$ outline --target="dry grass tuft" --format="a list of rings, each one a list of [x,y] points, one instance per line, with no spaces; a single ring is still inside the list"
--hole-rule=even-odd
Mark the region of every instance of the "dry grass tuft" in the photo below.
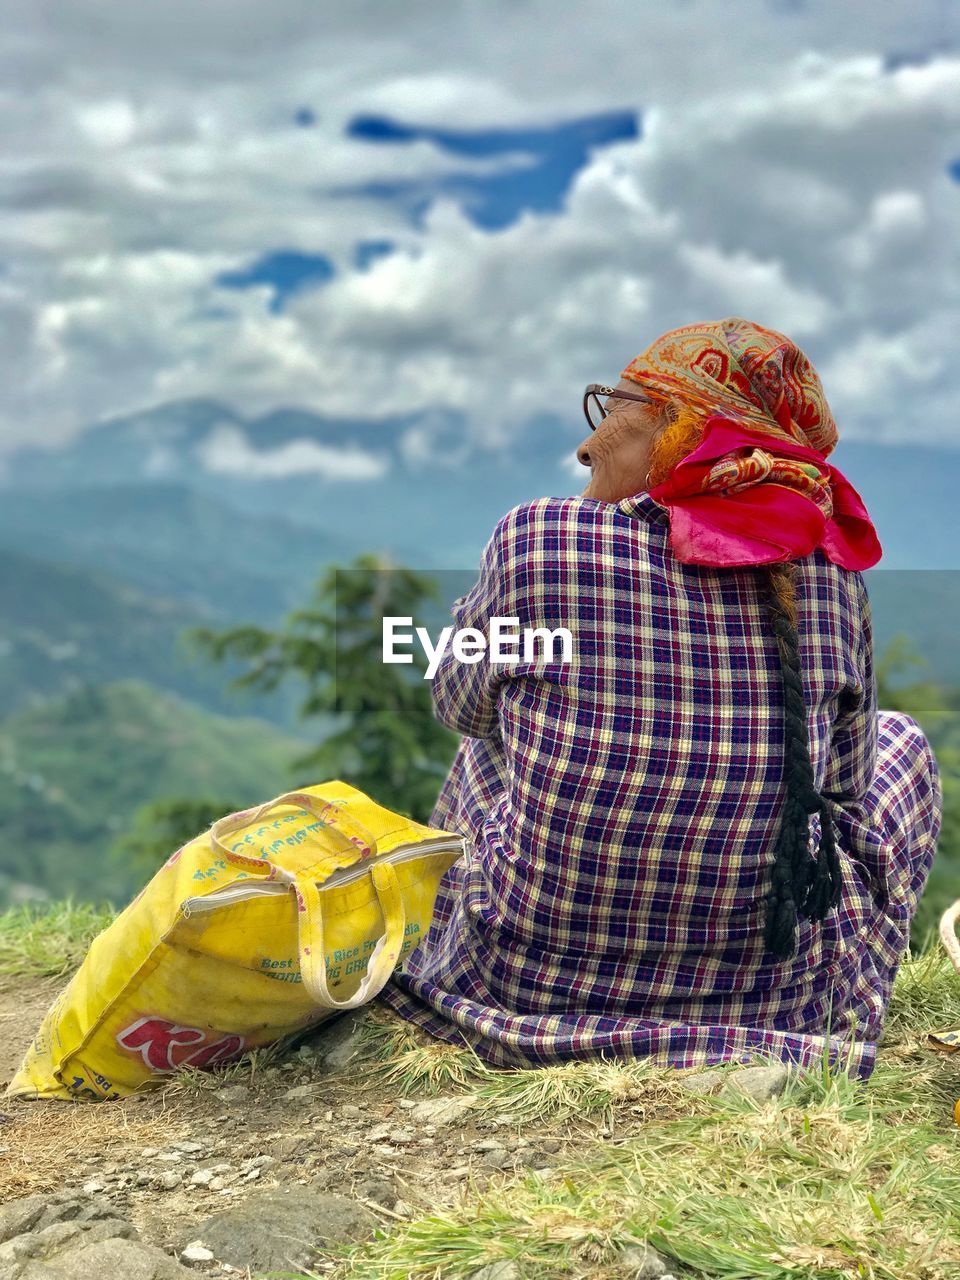
[[[190,1137],[190,1116],[187,1108],[164,1091],[109,1103],[8,1101],[5,1105],[6,1122],[0,1128],[0,1203],[36,1192],[61,1188],[67,1180],[75,1181],[86,1159],[96,1159],[100,1164],[109,1162],[114,1151],[118,1160],[130,1160],[131,1149],[168,1146],[172,1142]]]

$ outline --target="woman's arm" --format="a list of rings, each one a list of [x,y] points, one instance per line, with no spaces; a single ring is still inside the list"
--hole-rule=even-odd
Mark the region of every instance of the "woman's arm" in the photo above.
[[[471,664],[461,661],[453,654],[452,635],[433,679],[432,695],[436,717],[445,725],[470,737],[491,738],[499,733],[497,706],[498,687],[509,674],[510,667],[490,664],[488,651],[481,654],[480,661]],[[515,513],[515,508],[499,521],[482,554],[479,578],[469,592],[455,601],[451,609],[454,632],[471,627],[484,634],[489,645],[489,624],[492,617],[516,617],[512,610],[512,541]]]

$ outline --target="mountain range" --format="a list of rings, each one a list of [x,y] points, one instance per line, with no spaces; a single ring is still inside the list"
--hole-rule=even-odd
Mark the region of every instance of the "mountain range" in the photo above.
[[[382,423],[339,421],[293,409],[248,419],[213,401],[184,401],[94,425],[61,448],[24,447],[5,456],[0,474],[0,827],[6,852],[0,862],[0,899],[4,877],[97,897],[106,877],[122,900],[130,877],[103,860],[111,839],[149,799],[211,792],[263,799],[290,782],[287,761],[324,727],[296,718],[303,688],[282,686],[273,693],[239,694],[227,686],[238,665],[204,663],[185,646],[182,634],[192,626],[275,625],[291,610],[306,606],[321,572],[371,550],[438,577],[442,602],[426,611],[428,628],[473,581],[481,551],[497,519],[515,504],[546,494],[563,496],[580,491],[587,474],[569,465],[581,429],[543,416],[506,442],[470,443],[454,417],[437,414]],[[878,652],[897,634],[906,634],[934,677],[960,685],[960,576],[953,567],[958,452],[850,442],[830,456],[861,494],[878,527],[885,559],[866,574]]]
[[[6,454],[0,476],[0,543],[47,555],[58,547],[102,564],[107,542],[129,542],[164,583],[171,553],[180,546],[188,554],[179,571],[202,597],[204,574],[213,575],[208,590],[216,601],[234,599],[227,577],[239,558],[276,584],[331,556],[351,556],[362,550],[388,550],[414,567],[473,567],[494,524],[514,504],[544,495],[562,496],[582,491],[588,473],[574,461],[574,450],[588,432],[580,418],[540,414],[506,438],[477,439],[455,414],[438,411],[377,422],[326,417],[298,409],[282,409],[250,419],[213,400],[183,400],[94,424],[60,447],[23,447]],[[880,534],[884,569],[958,568],[954,501],[960,479],[960,449],[888,442],[878,427],[877,443],[842,439],[830,457],[864,499]],[[112,564],[121,566],[123,551],[114,545]]]
[[[546,494],[561,496],[580,491],[587,472],[570,464],[582,428],[541,415],[506,442],[471,442],[455,415],[436,413],[381,422],[347,421],[290,408],[248,419],[214,400],[184,400],[97,423],[60,448],[23,447],[5,456],[0,478],[0,579],[0,649],[15,640],[21,659],[0,664],[0,709],[12,705],[11,686],[22,683],[22,646],[31,644],[39,691],[60,687],[53,674],[72,662],[64,657],[82,619],[97,611],[104,620],[97,646],[90,641],[75,670],[91,674],[119,660],[118,673],[152,677],[146,635],[152,628],[165,651],[180,624],[276,623],[287,611],[306,605],[319,574],[330,565],[347,565],[359,552],[378,551],[417,569],[461,571],[441,582],[441,594],[452,600],[473,577],[483,547],[497,519],[513,505]],[[955,497],[960,479],[960,450],[843,440],[830,457],[863,497],[878,529],[885,556],[866,578],[875,607],[878,642],[905,628],[946,680],[960,675],[954,649],[960,582],[956,569]],[[178,655],[160,683],[175,692],[196,697]],[[37,601],[30,596],[30,576],[59,624],[48,618],[46,654],[36,626]],[[69,568],[94,574],[88,588]],[[201,695],[212,710],[224,705]]]

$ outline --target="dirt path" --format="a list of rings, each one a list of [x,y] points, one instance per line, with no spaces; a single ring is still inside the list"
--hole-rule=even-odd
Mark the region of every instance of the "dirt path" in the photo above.
[[[5,1087],[16,1071],[36,1031],[52,1001],[65,984],[67,978],[19,978],[1,977],[0,982],[0,1084]]]
[[[547,1174],[565,1151],[599,1135],[600,1121],[541,1123],[520,1128],[509,1117],[470,1111],[470,1099],[457,1089],[443,1091],[453,1100],[454,1116],[437,1114],[437,1101],[421,1092],[407,1100],[368,1057],[345,1065],[338,1022],[349,1031],[348,1019],[338,1019],[284,1059],[256,1072],[247,1063],[192,1083],[181,1082],[112,1103],[31,1102],[0,1098],[0,1203],[35,1192],[71,1188],[101,1197],[134,1223],[145,1240],[169,1249],[197,1236],[202,1223],[218,1211],[244,1204],[269,1188],[290,1189],[298,1185],[351,1197],[375,1212],[382,1226],[454,1205],[497,1178],[537,1167]],[[64,985],[63,980],[8,983],[0,993],[4,1083],[12,1075],[54,995]],[[391,1011],[375,1005],[375,1018],[399,1021]],[[341,1058],[333,1067],[334,1045],[341,1042]]]

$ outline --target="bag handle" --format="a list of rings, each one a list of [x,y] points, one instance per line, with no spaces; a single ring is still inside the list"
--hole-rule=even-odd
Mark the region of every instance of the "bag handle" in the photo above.
[[[352,851],[355,861],[375,858],[378,851],[376,837],[342,805],[299,791],[288,791],[260,805],[228,815],[214,822],[209,831],[211,846],[232,863],[252,867],[261,872],[268,866],[267,880],[284,880],[294,891],[298,915],[298,948],[302,983],[319,1008],[347,1011],[374,999],[392,975],[400,956],[406,925],[404,905],[397,875],[390,862],[372,863],[370,873],[384,920],[384,932],[371,952],[367,970],[355,994],[346,1000],[336,1000],[330,991],[325,964],[323,906],[320,886],[309,873],[295,874],[271,862],[235,852],[222,842],[224,837],[255,822],[281,805],[301,807],[324,822],[324,834],[341,837],[344,851]]]
[[[265,865],[271,866],[266,879],[281,879],[281,868],[263,859],[235,852],[223,843],[223,837],[262,818],[277,806],[288,805],[304,809],[322,822],[325,834],[340,836],[344,851],[351,847],[360,859],[374,858],[377,853],[377,841],[370,831],[342,805],[302,791],[289,791],[257,806],[226,815],[213,823],[209,830],[210,846],[231,862],[239,865],[252,866],[262,872]]]
[[[318,1006],[329,1009],[344,1010],[355,1008],[375,998],[390,978],[399,960],[405,932],[405,910],[396,871],[389,862],[381,862],[371,866],[370,873],[384,920],[385,930],[371,953],[367,970],[355,995],[339,1002],[331,994],[326,973],[322,893],[315,881],[306,877],[297,879],[294,885],[299,920],[299,954],[301,978],[304,986]]]
[[[960,943],[957,936],[957,924],[960,919],[960,900],[956,900],[943,914],[939,924],[939,935],[947,953],[958,973],[960,973]]]

